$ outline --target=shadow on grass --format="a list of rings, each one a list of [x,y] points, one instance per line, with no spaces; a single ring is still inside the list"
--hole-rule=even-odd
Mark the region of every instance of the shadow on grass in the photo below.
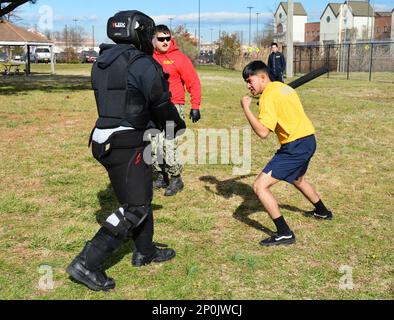
[[[26,94],[31,91],[43,91],[47,92],[62,91],[87,90],[91,90],[91,85],[90,76],[76,75],[58,75],[38,74],[34,74],[28,77],[16,75],[10,76],[0,76],[0,95],[5,95]]]
[[[95,213],[98,224],[102,225],[107,218],[116,210],[118,209],[120,205],[113,190],[112,185],[108,184],[106,189],[99,192],[97,195],[101,208]],[[107,269],[115,265],[119,262],[128,254],[133,251],[135,248],[131,233],[120,248],[115,252],[113,256],[108,259],[105,264],[105,268]],[[152,204],[153,211],[162,209],[161,205]]]
[[[109,182],[106,189],[99,192],[97,195],[98,200],[101,208],[95,213],[96,217],[96,221],[101,225],[110,215],[120,207],[120,205],[113,190],[112,186]],[[155,210],[159,210],[163,208],[161,205],[157,205],[152,203],[152,207],[153,213]]]
[[[257,221],[250,218],[249,216],[258,212],[267,212],[257,198],[252,188],[249,184],[245,183],[239,180],[250,177],[255,175],[249,175],[221,181],[212,176],[201,176],[199,180],[216,186],[216,192],[212,190],[209,185],[205,186],[206,190],[224,198],[228,199],[235,195],[243,198],[243,201],[233,214],[233,217],[251,227],[264,232],[271,237],[274,232]],[[303,213],[304,210],[288,205],[280,205],[280,208],[294,212]]]

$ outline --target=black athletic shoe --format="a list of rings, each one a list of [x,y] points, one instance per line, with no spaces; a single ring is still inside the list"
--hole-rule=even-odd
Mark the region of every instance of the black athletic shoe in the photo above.
[[[115,288],[115,281],[111,278],[109,278],[103,270],[99,270],[93,271],[88,269],[85,265],[85,260],[78,255],[67,268],[66,271],[73,279],[85,285],[92,290],[97,291],[107,291]]]
[[[168,186],[168,178],[166,179],[162,173],[158,173],[158,174],[155,180],[154,178],[153,184],[153,188],[157,190],[158,189],[167,188]]]
[[[317,219],[330,220],[334,219],[333,218],[332,212],[328,211],[327,212],[323,214],[319,213],[319,214],[315,211],[317,210],[312,210],[314,211],[304,212],[303,216],[304,215],[306,217],[313,217]]]
[[[288,245],[292,244],[296,242],[296,238],[293,232],[289,233],[291,234],[275,234],[272,236],[260,242],[260,245],[265,246],[271,246],[284,245]]]
[[[153,262],[157,263],[164,262],[170,260],[175,257],[176,253],[175,250],[171,249],[162,249],[155,247],[155,249],[154,253],[150,256],[146,256],[136,251],[133,253],[132,260],[132,265],[135,267],[140,267],[149,264]]]
[[[180,175],[176,177],[171,177],[169,184],[165,191],[164,195],[167,196],[174,196],[184,188],[184,184]]]

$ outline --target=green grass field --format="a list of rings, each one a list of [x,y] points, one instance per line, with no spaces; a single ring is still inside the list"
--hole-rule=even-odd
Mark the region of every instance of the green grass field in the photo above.
[[[71,281],[65,272],[67,265],[99,228],[99,223],[117,207],[105,170],[93,159],[87,145],[89,135],[96,118],[96,109],[89,79],[90,65],[58,66],[57,76],[35,75],[27,79],[21,76],[0,77],[0,161],[0,299],[275,299],[394,299],[393,237],[393,145],[394,93],[393,82],[349,81],[321,78],[298,89],[306,111],[317,128],[318,148],[307,175],[336,217],[332,222],[311,220],[304,217],[301,211],[311,209],[311,205],[292,187],[283,183],[276,185],[273,191],[279,201],[284,215],[297,236],[297,244],[289,247],[263,248],[258,243],[265,235],[263,228],[274,230],[274,226],[254,196],[251,186],[256,176],[279,146],[274,135],[264,142],[252,135],[252,168],[250,176],[238,177],[232,175],[233,165],[187,165],[184,172],[185,190],[175,197],[167,199],[159,192],[154,195],[155,240],[177,249],[177,257],[170,262],[137,269],[131,267],[131,242],[127,243],[108,264],[108,274],[117,280],[117,289],[108,293],[95,293]],[[247,91],[239,73],[212,67],[199,69],[203,87],[202,121],[195,125],[187,123],[194,130],[208,128],[242,128],[248,125],[239,106],[240,99]],[[352,268],[353,289],[342,290],[339,283],[347,274],[341,272],[342,265]],[[42,266],[51,266],[55,286],[50,290],[43,290],[46,278]],[[34,70],[44,70],[49,66],[33,66]]]

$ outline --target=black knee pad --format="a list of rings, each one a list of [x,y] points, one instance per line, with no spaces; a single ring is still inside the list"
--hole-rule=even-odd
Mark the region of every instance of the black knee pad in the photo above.
[[[103,224],[103,228],[105,228],[117,237],[122,238],[126,238],[128,234],[132,229],[136,228],[143,223],[151,211],[151,207],[149,204],[144,206],[127,206],[120,208],[115,212],[107,218],[107,219]]]
[[[126,219],[133,225],[132,229],[136,228],[142,224],[150,213],[151,211],[151,206],[149,205],[145,205],[143,206],[127,206],[127,207],[124,213]]]

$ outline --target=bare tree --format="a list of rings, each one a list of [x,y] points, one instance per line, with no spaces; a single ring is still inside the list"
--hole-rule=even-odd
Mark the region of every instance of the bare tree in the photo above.
[[[9,21],[10,22],[18,22],[22,20],[22,19],[19,14],[20,11],[17,9],[4,15],[5,20]]]
[[[37,0],[10,0],[0,0],[0,17],[3,17],[15,10],[15,9],[28,2],[33,3],[33,4],[37,2]]]

